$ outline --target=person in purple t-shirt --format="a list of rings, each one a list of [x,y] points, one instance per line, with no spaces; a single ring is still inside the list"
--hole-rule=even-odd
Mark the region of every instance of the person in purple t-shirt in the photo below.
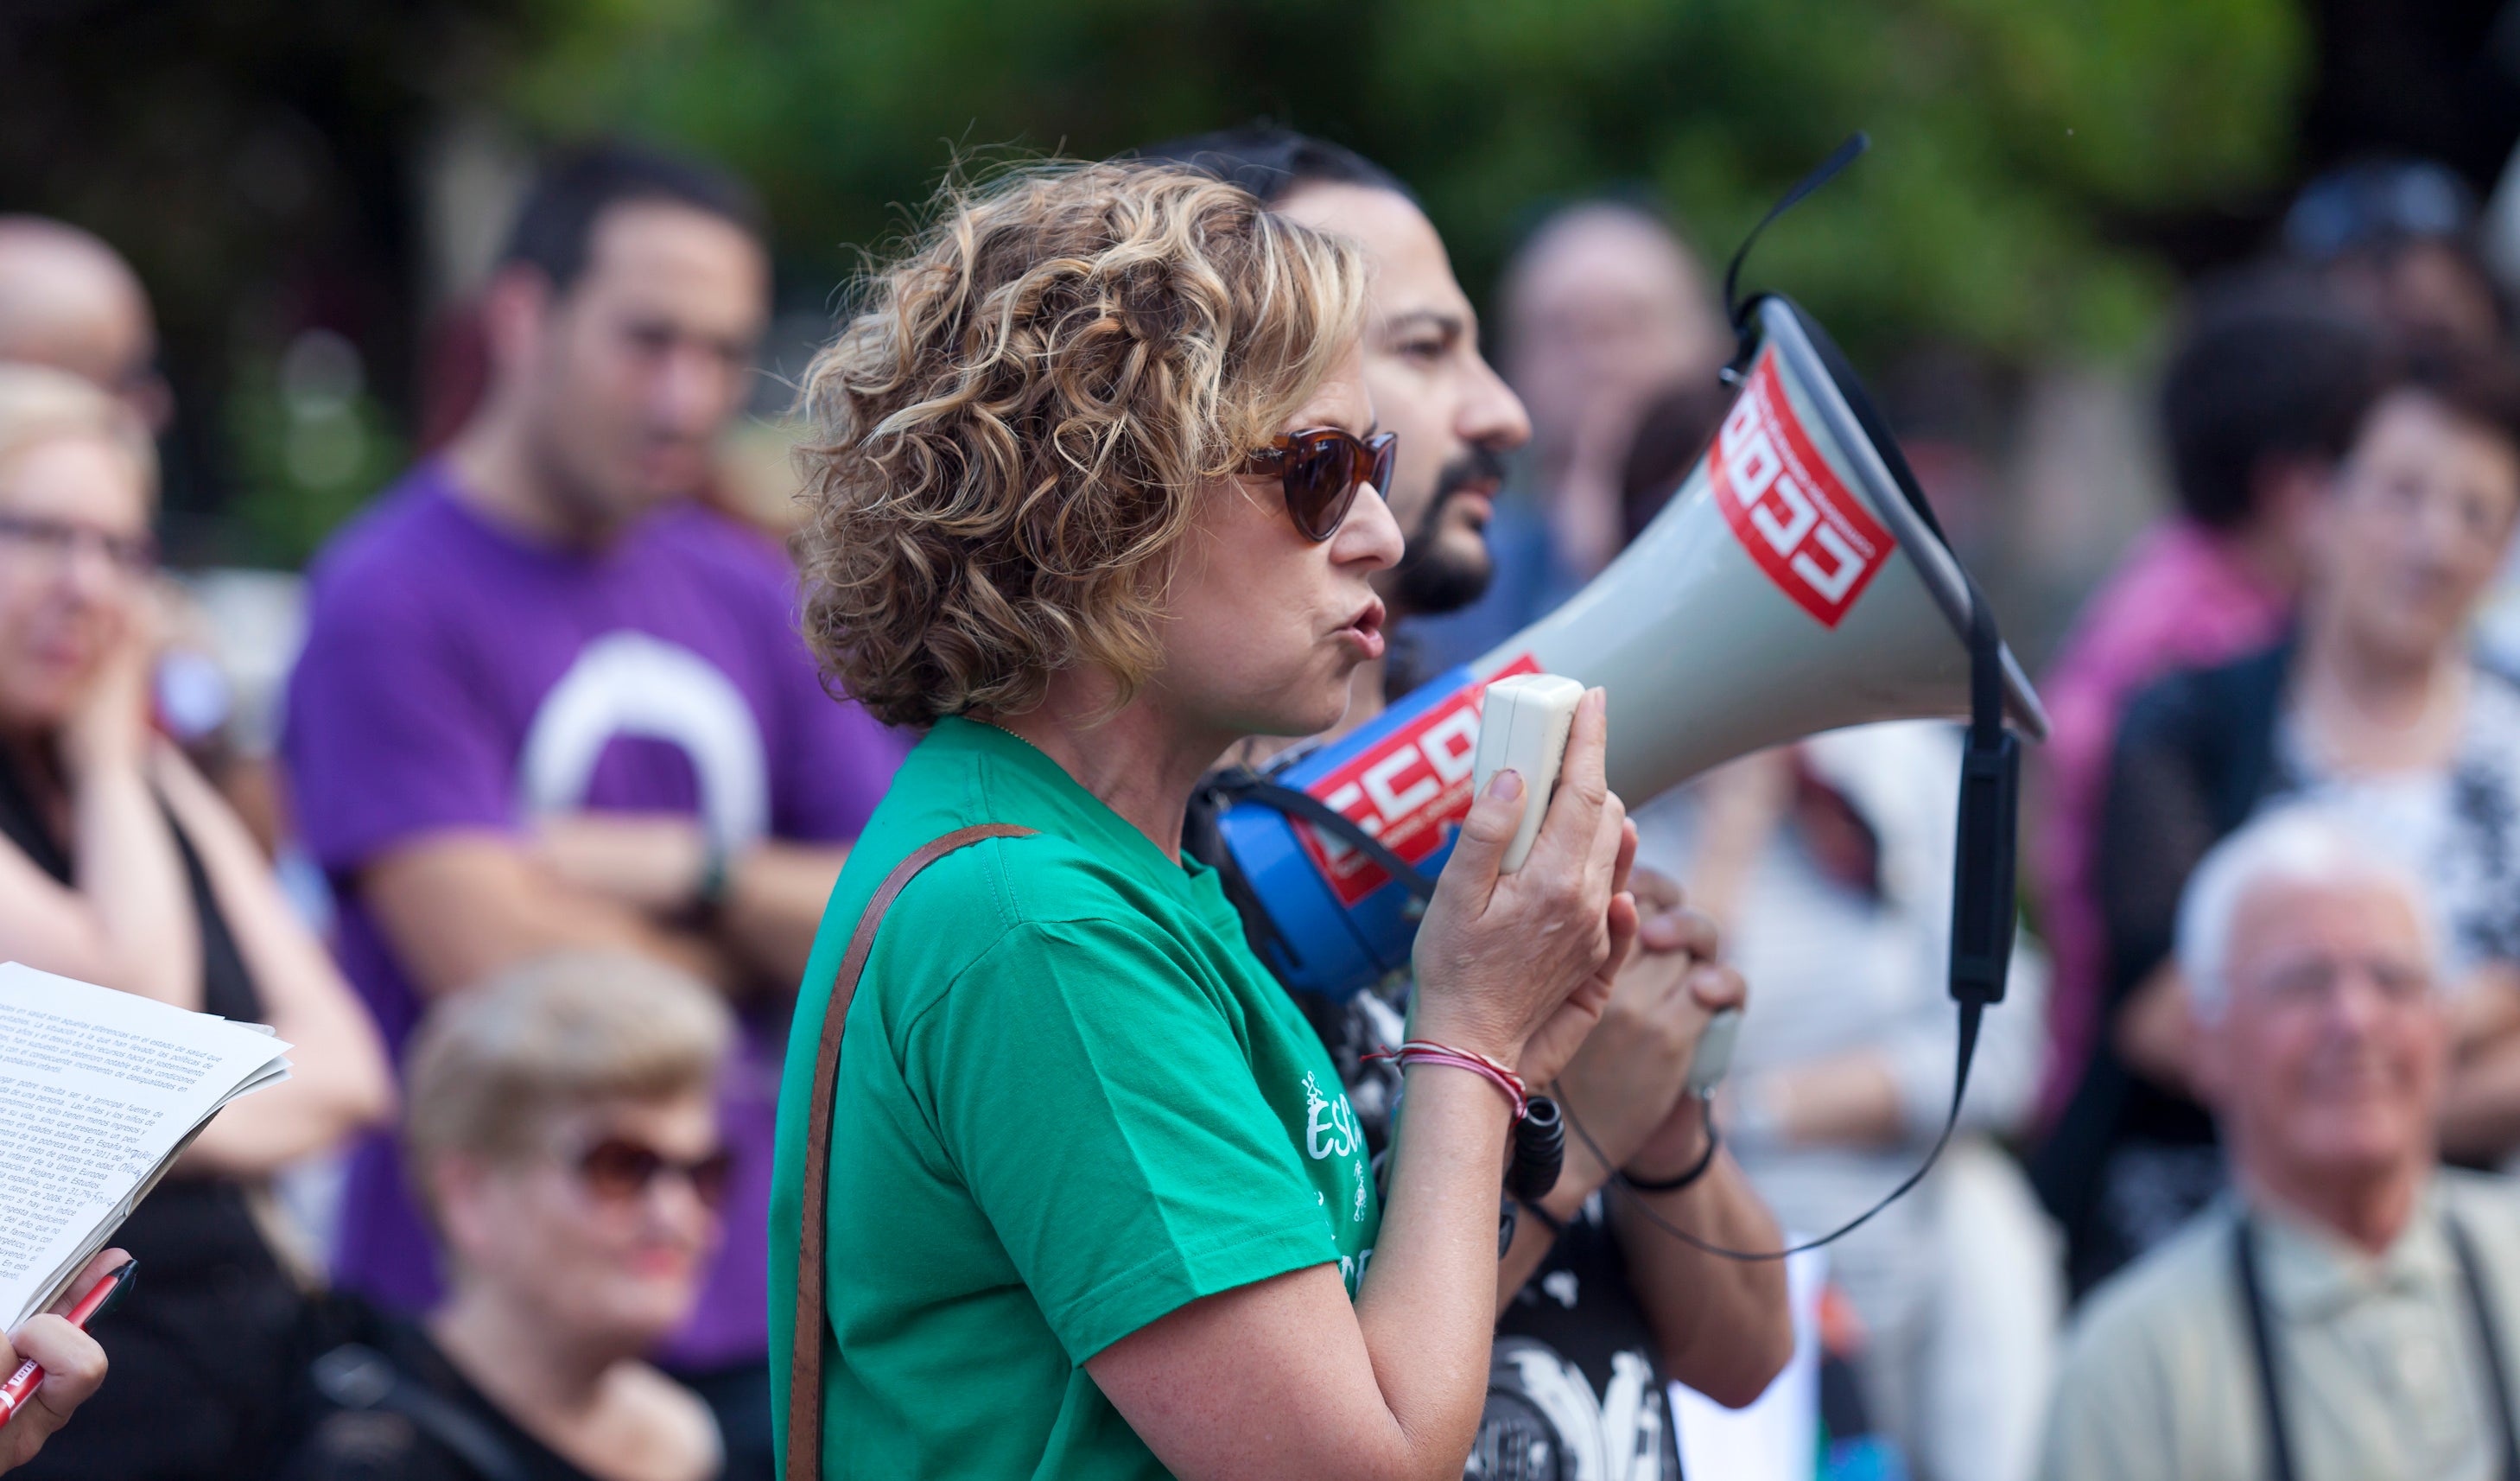
[[[722,1254],[693,1322],[661,1355],[719,1408],[733,1477],[769,1474],[764,1223],[784,1014],[847,847],[888,783],[902,745],[857,707],[826,696],[796,633],[794,572],[774,544],[695,503],[719,434],[742,403],[767,301],[768,265],[754,204],[736,183],[686,162],[607,146],[561,160],[531,194],[481,306],[492,369],[484,403],[440,458],[420,466],[332,542],[312,567],[309,640],[290,686],[285,749],[302,831],[340,896],[340,957],[397,1052],[428,1003],[522,960],[564,948],[632,948],[720,986],[748,1020],[722,1116],[739,1162]],[[342,1283],[403,1311],[437,1295],[434,1248],[405,1189],[395,1147],[380,1138],[352,1162],[337,1265]]]

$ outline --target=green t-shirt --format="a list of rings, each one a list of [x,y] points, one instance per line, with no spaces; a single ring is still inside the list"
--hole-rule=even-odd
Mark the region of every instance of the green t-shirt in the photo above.
[[[1364,1142],[1326,1050],[1283,991],[1251,955],[1212,871],[1174,862],[1034,747],[999,730],[947,718],[911,753],[837,880],[798,1001],[783,1088],[770,1221],[774,1413],[785,1423],[810,1070],[832,977],[864,905],[896,863],[938,835],[976,822],[1030,826],[1039,836],[983,841],[931,865],[888,913],[853,1004],[837,1077],[828,1221],[825,1474],[888,1478],[1145,1477],[1164,1472],[1081,1366],[1112,1342],[1197,1298],[1305,1267],[1337,1264],[1353,1293],[1380,1220]]]

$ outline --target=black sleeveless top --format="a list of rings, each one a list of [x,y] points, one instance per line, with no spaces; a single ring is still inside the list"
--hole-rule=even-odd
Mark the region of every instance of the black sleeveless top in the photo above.
[[[343,1296],[333,1319],[341,1342],[314,1361],[320,1407],[301,1446],[278,1474],[280,1481],[601,1481],[523,1428],[453,1364],[419,1323],[382,1313],[355,1297]]]
[[[302,1299],[252,1220],[243,1187],[229,1179],[186,1177],[178,1170],[161,1181],[112,1237],[139,1261],[140,1279],[128,1298],[91,1329],[108,1352],[112,1378],[19,1474],[32,1481],[261,1478],[269,1476],[294,1396]],[[261,1001],[193,845],[176,827],[175,836],[200,927],[204,1010],[241,1021],[260,1021]],[[72,857],[47,825],[15,759],[0,751],[0,835],[64,885],[72,883]]]

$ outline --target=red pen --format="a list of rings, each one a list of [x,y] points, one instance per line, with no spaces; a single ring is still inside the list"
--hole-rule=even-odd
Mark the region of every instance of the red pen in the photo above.
[[[127,1260],[101,1279],[78,1301],[66,1318],[75,1328],[85,1329],[91,1320],[114,1300],[128,1287],[136,1274],[136,1260]],[[41,1383],[45,1371],[39,1364],[30,1359],[23,1362],[0,1388],[0,1426],[5,1426]]]

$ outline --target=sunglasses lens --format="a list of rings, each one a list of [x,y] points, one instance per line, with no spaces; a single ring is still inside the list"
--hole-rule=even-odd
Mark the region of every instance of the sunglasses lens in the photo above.
[[[1309,439],[1289,451],[1283,480],[1288,510],[1299,529],[1316,541],[1328,539],[1345,514],[1347,500],[1353,487],[1351,459],[1347,448],[1334,438]]]
[[[722,1147],[692,1163],[674,1163],[652,1148],[625,1139],[608,1139],[586,1151],[578,1162],[579,1175],[585,1187],[598,1198],[611,1202],[631,1202],[643,1197],[655,1181],[670,1169],[687,1178],[698,1200],[709,1210],[721,1208],[727,1195],[736,1162],[732,1150]]]
[[[1330,531],[1338,528],[1338,514],[1332,514],[1348,480],[1348,450],[1328,438],[1314,438],[1288,450],[1285,462],[1285,510],[1295,517],[1295,528],[1314,539],[1330,539]]]
[[[661,1170],[662,1158],[652,1149],[621,1140],[607,1140],[590,1148],[579,1161],[579,1174],[590,1191],[607,1200],[624,1201],[638,1197]]]
[[[1396,466],[1396,434],[1385,433],[1374,440],[1372,481],[1378,495],[1388,501],[1391,481]]]

